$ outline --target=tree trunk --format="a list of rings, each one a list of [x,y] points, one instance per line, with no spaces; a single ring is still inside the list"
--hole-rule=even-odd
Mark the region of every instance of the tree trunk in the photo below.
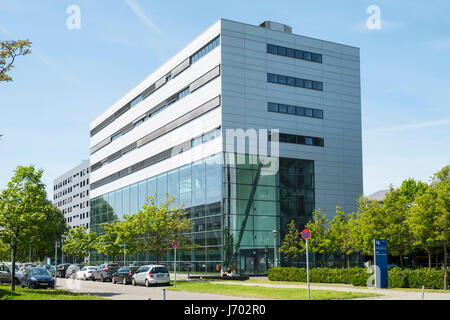
[[[429,271],[431,271],[431,252],[429,252],[428,254],[428,258],[430,259],[428,259]]]
[[[445,242],[444,247],[444,290],[447,290],[447,245]]]
[[[400,266],[403,270],[403,260],[401,255],[399,256],[400,260]]]
[[[349,255],[346,254],[347,265],[347,269],[350,269],[350,259]]]
[[[15,289],[15,266],[16,258],[15,254],[16,250],[16,246],[15,241],[12,246],[12,262],[11,279],[11,289],[14,293]]]

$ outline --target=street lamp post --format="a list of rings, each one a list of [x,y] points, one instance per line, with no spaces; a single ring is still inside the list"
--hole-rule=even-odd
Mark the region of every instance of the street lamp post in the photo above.
[[[278,266],[277,265],[277,251],[276,244],[277,236],[279,232],[280,231],[275,230],[271,231],[273,232],[274,242],[274,267]]]

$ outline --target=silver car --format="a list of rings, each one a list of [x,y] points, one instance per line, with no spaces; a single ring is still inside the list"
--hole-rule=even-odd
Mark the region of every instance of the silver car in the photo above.
[[[132,283],[134,286],[138,284],[140,285],[144,285],[147,287],[157,284],[170,284],[170,275],[166,266],[162,265],[145,265],[140,267],[132,277]]]
[[[10,269],[6,264],[2,263],[0,263],[0,283],[7,283],[11,282],[11,273]]]

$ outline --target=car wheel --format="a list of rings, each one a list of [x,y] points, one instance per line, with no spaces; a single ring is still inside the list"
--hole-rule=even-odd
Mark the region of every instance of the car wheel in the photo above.
[[[124,277],[122,281],[123,285],[126,285],[127,283],[127,279]]]
[[[134,278],[132,280],[132,285],[135,286],[136,286],[136,282]]]
[[[32,289],[32,287],[30,283],[28,283],[27,286],[28,289]]]
[[[146,288],[147,287],[150,287],[150,284],[148,280],[146,278],[145,283]]]

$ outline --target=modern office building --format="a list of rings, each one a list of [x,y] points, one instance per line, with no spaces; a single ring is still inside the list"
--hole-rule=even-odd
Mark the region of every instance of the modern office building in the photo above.
[[[89,175],[90,167],[89,160],[85,160],[80,164],[54,180],[53,195],[53,205],[63,212],[67,224],[71,229],[80,226],[90,229],[90,218]]]
[[[121,217],[124,213],[132,214],[142,207],[145,197],[157,193],[159,198],[168,193],[185,206],[193,223],[191,238],[197,249],[179,253],[178,268],[184,269],[188,265],[195,271],[216,270],[216,266],[233,266],[240,274],[264,274],[276,261],[284,265],[288,262],[277,253],[274,259],[274,248],[279,248],[290,220],[295,219],[299,226],[306,224],[315,209],[320,209],[331,218],[337,205],[350,212],[356,210],[356,201],[362,193],[362,165],[360,64],[358,48],[293,34],[290,26],[268,21],[258,26],[220,19],[213,25],[109,108],[91,123],[91,226],[94,231],[101,232],[100,224]],[[129,258],[141,262],[154,260],[150,255],[144,253]],[[107,258],[93,252],[91,261],[100,263]],[[164,262],[171,267],[174,258],[170,249]]]

